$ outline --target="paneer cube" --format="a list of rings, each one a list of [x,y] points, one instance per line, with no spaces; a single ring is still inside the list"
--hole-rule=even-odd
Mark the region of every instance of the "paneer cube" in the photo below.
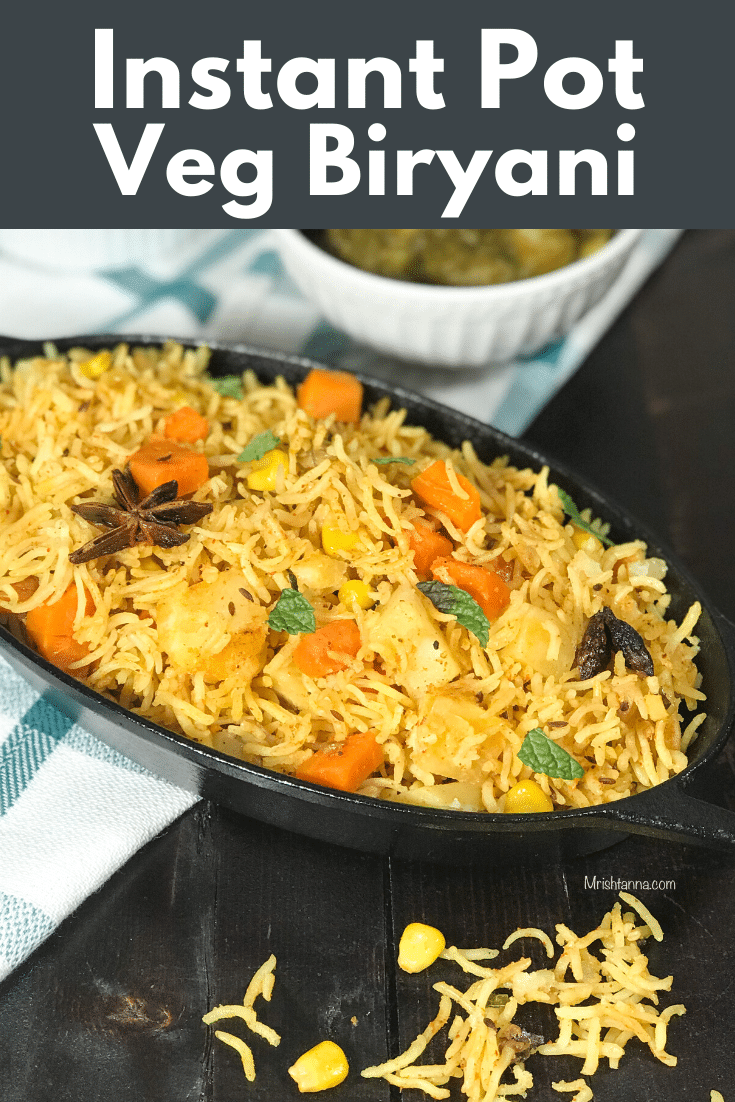
[[[512,641],[503,648],[503,655],[519,662],[524,669],[540,673],[543,677],[553,676],[559,678],[570,670],[574,660],[575,646],[567,627],[560,620],[544,609],[528,606],[518,620],[516,634]]]
[[[279,697],[287,704],[299,711],[307,711],[309,706],[309,693],[306,686],[304,674],[300,671],[291,658],[293,647],[289,646],[281,649],[264,668],[263,674],[270,679],[273,688]]]
[[[396,590],[387,603],[366,616],[363,640],[379,657],[390,676],[414,698],[419,698],[431,690],[447,684],[460,674],[460,667],[444,637],[429,614],[426,598],[417,590],[409,586],[402,586]]]
[[[241,571],[233,568],[223,572],[213,582],[200,582],[184,589],[178,589],[160,601],[156,610],[159,644],[171,665],[192,674],[201,671],[207,681],[218,682],[228,678],[236,678],[241,683],[249,683],[262,667],[265,659],[267,633],[265,609],[251,597]]]
[[[327,591],[337,591],[347,576],[347,563],[318,551],[293,565],[293,572],[299,583],[300,587],[318,592]]]
[[[421,770],[441,778],[449,777],[456,780],[481,785],[487,776],[481,766],[490,758],[496,759],[506,744],[505,721],[489,715],[471,693],[465,690],[455,691],[451,686],[440,693],[427,697],[422,704],[421,719],[407,737],[412,759]]]

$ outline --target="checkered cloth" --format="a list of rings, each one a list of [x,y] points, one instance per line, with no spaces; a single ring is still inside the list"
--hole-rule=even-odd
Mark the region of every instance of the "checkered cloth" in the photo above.
[[[156,777],[89,735],[29,687],[0,657],[0,980],[26,958],[73,910],[135,852],[195,802],[195,797]]]
[[[447,371],[409,367],[357,346],[326,324],[286,277],[268,231],[240,230],[212,233],[194,255],[182,255],[154,268],[125,267],[86,274],[50,272],[0,255],[0,331],[19,337],[40,338],[95,332],[133,332],[202,340],[231,340],[308,356],[326,363],[394,380],[517,435],[576,369],[676,241],[679,230],[648,230],[607,296],[582,319],[569,336],[534,358],[487,370]],[[0,655],[0,980],[23,962],[89,894],[93,892],[139,848],[195,803],[195,798],[150,774],[80,729],[17,676]]]

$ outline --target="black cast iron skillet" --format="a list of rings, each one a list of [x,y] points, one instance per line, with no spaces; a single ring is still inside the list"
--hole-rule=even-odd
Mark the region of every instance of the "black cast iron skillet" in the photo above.
[[[679,621],[694,600],[700,600],[704,610],[696,631],[702,643],[698,663],[702,674],[707,716],[691,749],[687,768],[679,776],[643,793],[604,806],[532,815],[479,814],[408,806],[335,791],[270,772],[199,745],[128,712],[56,668],[0,627],[0,642],[5,658],[58,708],[104,742],[173,783],[258,820],[327,842],[402,859],[467,864],[547,861],[586,854],[605,848],[629,833],[729,849],[735,854],[735,814],[692,794],[707,778],[707,766],[728,740],[735,718],[735,627],[710,604],[683,567],[645,528],[575,474],[528,446],[466,416],[411,393],[363,377],[367,405],[388,394],[394,407],[408,409],[408,422],[424,425],[434,436],[455,447],[469,438],[484,462],[505,454],[518,467],[550,465],[550,479],[568,492],[580,508],[588,507],[611,525],[611,535],[618,543],[639,537],[647,541],[650,554],[664,558],[670,564],[667,585],[672,597],[670,614]],[[298,382],[313,364],[297,358],[257,352],[241,346],[214,346],[210,370],[213,375],[238,374],[250,367],[263,382],[281,374],[291,384]],[[0,353],[15,359],[42,353],[41,343],[0,338]],[[56,340],[59,349],[82,345],[93,350],[119,343],[120,336],[99,335]],[[131,337],[130,344],[161,344],[159,339]]]

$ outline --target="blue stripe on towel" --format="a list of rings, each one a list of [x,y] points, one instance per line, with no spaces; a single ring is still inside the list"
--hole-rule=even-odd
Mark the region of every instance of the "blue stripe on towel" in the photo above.
[[[57,924],[49,916],[28,902],[0,891],[0,960],[6,961],[10,969],[14,968],[51,934]]]
[[[86,758],[104,762],[113,766],[144,775],[152,776],[149,770],[128,758],[121,753],[74,724],[62,741],[64,746],[83,754]]]
[[[0,697],[2,716],[8,721],[18,723],[25,713],[38,698],[40,694],[11,667],[0,654]]]
[[[0,815],[6,813],[27,787],[43,763],[73,725],[73,721],[58,710],[42,696],[31,707],[0,748]]]
[[[191,312],[202,325],[208,321],[217,303],[216,297],[207,289],[201,286],[188,276],[182,276],[168,280],[162,280],[152,277],[136,266],[105,271],[100,274],[124,290],[137,297],[139,301],[134,310],[115,321],[119,322],[165,298],[176,299]]]
[[[533,357],[519,361],[516,369],[514,382],[492,418],[492,425],[511,436],[519,436],[556,391],[554,380],[558,373],[558,362],[563,351],[565,342],[559,341],[547,346]]]
[[[327,322],[320,320],[307,337],[300,350],[301,355],[314,361],[332,366],[336,365],[340,358],[348,349],[350,342],[348,337],[340,331],[333,328]]]
[[[115,284],[136,298],[135,305],[105,324],[110,332],[118,330],[137,315],[162,299],[171,298],[179,301],[203,325],[208,321],[216,307],[218,299],[210,290],[199,283],[196,277],[218,261],[243,244],[247,236],[258,231],[238,229],[229,233],[215,241],[199,256],[191,262],[176,276],[169,279],[159,279],[135,266],[103,270],[97,273],[101,277]]]

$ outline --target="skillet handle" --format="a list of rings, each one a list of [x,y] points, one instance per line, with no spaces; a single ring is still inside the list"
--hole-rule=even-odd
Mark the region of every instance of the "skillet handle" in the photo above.
[[[735,856],[735,812],[700,799],[686,792],[683,784],[671,779],[666,784],[624,801],[619,805],[614,803],[605,805],[604,821],[607,825],[630,833],[729,851]]]

